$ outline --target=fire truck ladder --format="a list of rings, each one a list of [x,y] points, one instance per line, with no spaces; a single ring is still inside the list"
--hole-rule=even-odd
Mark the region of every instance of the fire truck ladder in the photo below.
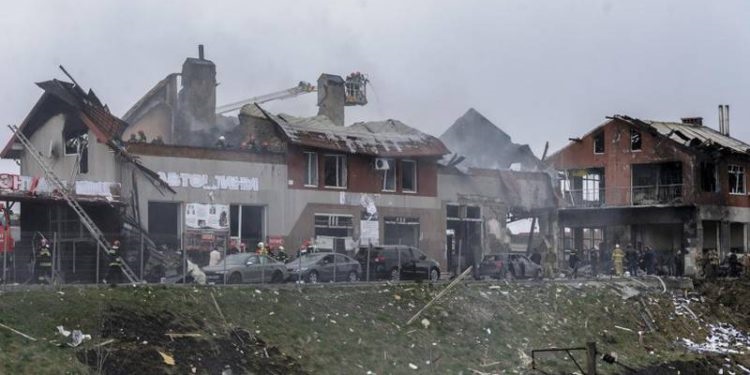
[[[65,185],[52,171],[43,159],[41,155],[32,144],[15,125],[7,125],[11,130],[44,172],[47,182],[59,192],[68,204],[78,216],[81,222],[93,237],[97,243],[99,248],[105,252],[105,256],[109,256],[109,251],[112,246],[98,227],[75,198],[70,195]],[[139,279],[127,263],[123,260],[120,264],[124,274],[131,283],[139,282]]]

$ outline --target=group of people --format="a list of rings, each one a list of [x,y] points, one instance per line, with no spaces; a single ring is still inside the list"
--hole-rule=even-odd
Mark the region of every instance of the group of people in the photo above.
[[[737,253],[736,249],[732,249],[722,262],[717,249],[704,249],[702,253],[696,254],[695,262],[704,278],[708,279],[712,279],[723,276],[736,278],[742,276],[744,267],[744,274],[750,278],[750,255],[745,255],[741,260]],[[727,266],[723,268],[721,267],[722,263]]]

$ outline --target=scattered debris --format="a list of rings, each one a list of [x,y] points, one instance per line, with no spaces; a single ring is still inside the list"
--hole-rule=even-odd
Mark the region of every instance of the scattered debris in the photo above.
[[[745,354],[750,348],[750,336],[738,330],[730,324],[709,324],[709,334],[706,338],[706,342],[700,344],[686,338],[682,338],[681,342],[689,349],[697,352],[706,353],[731,354]]]
[[[36,339],[28,335],[14,329],[8,326],[1,323],[0,322],[0,327],[4,328],[8,330],[32,341],[37,341]]]
[[[171,355],[158,351],[162,358],[164,363],[170,366],[174,366],[175,365],[175,361],[174,359]]]
[[[69,337],[70,339],[67,345],[71,347],[76,347],[80,345],[84,340],[90,340],[92,335],[84,334],[80,330],[66,331],[62,325],[56,327],[58,331],[58,333],[64,337]]]

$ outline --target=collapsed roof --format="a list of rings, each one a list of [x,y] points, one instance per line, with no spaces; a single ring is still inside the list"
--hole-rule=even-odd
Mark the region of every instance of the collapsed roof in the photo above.
[[[750,145],[730,136],[724,134],[712,128],[698,124],[642,120],[623,115],[615,115],[610,118],[622,121],[637,126],[653,129],[661,135],[671,140],[684,146],[696,149],[709,149],[745,155],[750,155]]]
[[[460,164],[460,168],[482,168],[502,170],[507,170],[514,164],[520,163],[524,169],[529,170],[540,169],[541,162],[534,155],[529,146],[513,143],[510,136],[473,108],[470,108],[465,114],[460,117],[440,136],[440,140],[456,155],[452,159],[446,160],[446,164]]]
[[[400,121],[391,119],[382,121],[364,122],[356,123],[347,127],[335,125],[326,115],[304,118],[283,114],[272,115],[256,104],[245,106],[242,110],[243,115],[266,118],[278,127],[281,133],[289,143],[304,146],[349,153],[353,153],[385,157],[439,157],[448,153],[447,148],[439,139],[410,127]]]
[[[127,123],[110,113],[109,108],[101,102],[91,89],[87,93],[77,85],[53,79],[36,84],[45,91],[44,93],[18,128],[28,138],[42,126],[51,116],[62,112],[74,115],[94,134],[98,142],[105,144],[124,160],[132,164],[152,182],[157,188],[167,190],[174,193],[174,190],[159,178],[158,174],[141,164],[139,160],[124,148],[120,139],[123,130],[127,127]],[[1,152],[0,157],[15,159],[19,158],[24,148],[18,144],[17,136],[14,134]]]

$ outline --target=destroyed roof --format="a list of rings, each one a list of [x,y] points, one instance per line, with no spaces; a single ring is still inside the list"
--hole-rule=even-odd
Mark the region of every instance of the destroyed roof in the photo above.
[[[71,107],[80,111],[83,122],[94,134],[99,142],[105,143],[120,136],[127,124],[109,112],[109,108],[101,102],[91,89],[87,92],[74,84],[53,79],[53,80],[36,83],[45,92],[19,128],[28,138],[41,124],[31,121],[40,109],[51,100],[56,101],[53,105],[64,103]],[[1,153],[0,157],[10,157],[14,155],[12,145],[17,141],[14,135]]]
[[[300,118],[284,114],[272,115],[256,104],[243,107],[241,114],[258,117],[259,111],[266,118],[278,126],[282,133],[290,143],[311,147],[343,152],[390,157],[427,157],[444,155],[449,152],[439,139],[416,130],[397,120],[389,119],[384,121],[366,122],[359,122],[347,127],[335,125],[325,114],[307,118]]]
[[[42,117],[62,112],[72,112],[78,116],[82,122],[95,136],[98,142],[108,145],[115,153],[126,161],[132,164],[150,180],[155,187],[176,193],[171,187],[159,178],[158,174],[146,167],[134,156],[127,152],[120,139],[122,132],[127,126],[126,122],[111,114],[108,107],[102,103],[91,89],[86,93],[79,85],[54,79],[36,84],[45,91],[44,93],[18,128],[26,137],[30,137],[48,118]],[[15,133],[8,142],[0,155],[1,158],[19,158],[22,149],[12,147],[18,142]]]
[[[717,148],[724,151],[746,155],[750,154],[750,145],[730,136],[722,134],[721,132],[706,126],[695,124],[642,120],[622,115],[615,115],[611,118],[627,122],[634,125],[650,127],[661,135],[666,137],[675,142],[691,148]]]
[[[463,157],[460,167],[467,168],[509,169],[512,164],[520,163],[526,166],[540,167],[540,161],[534,155],[529,146],[513,143],[510,136],[473,108],[470,108],[465,114],[460,117],[440,136],[441,140],[455,156],[452,160]]]

